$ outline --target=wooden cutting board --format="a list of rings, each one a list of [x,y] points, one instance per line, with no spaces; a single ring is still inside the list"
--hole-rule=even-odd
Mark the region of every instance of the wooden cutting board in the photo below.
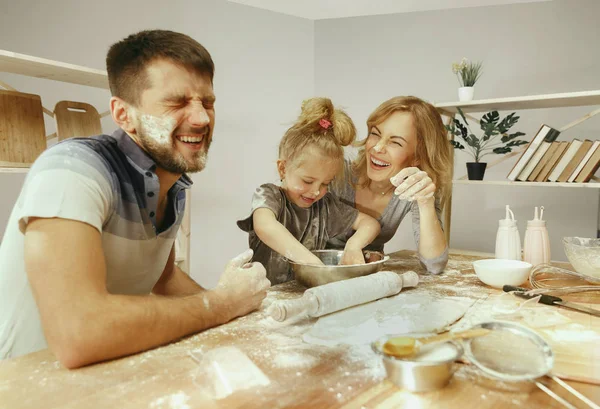
[[[15,166],[32,163],[46,148],[45,127],[43,117],[43,110],[40,95],[30,94],[13,91],[0,90],[0,125],[0,162],[4,166]]]
[[[590,315],[568,310],[562,307],[558,311],[572,322],[555,326],[535,329],[551,346],[555,356],[555,363],[551,374],[561,378],[600,385],[600,348],[600,317],[595,317]],[[600,304],[581,304],[596,309],[600,309]]]
[[[98,135],[102,133],[100,115],[92,105],[84,103],[71,101],[60,101],[55,105],[54,112],[54,116],[56,121],[58,141],[73,137],[81,137]]]

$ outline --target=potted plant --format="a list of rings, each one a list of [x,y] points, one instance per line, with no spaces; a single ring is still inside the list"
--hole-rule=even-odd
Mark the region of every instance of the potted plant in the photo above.
[[[457,77],[460,85],[458,91],[459,101],[472,101],[474,94],[474,85],[480,77],[482,73],[482,62],[472,63],[467,58],[463,58],[460,63],[453,63],[452,66],[453,71]]]
[[[482,158],[490,154],[505,154],[511,152],[513,148],[529,143],[527,141],[515,139],[526,134],[522,132],[507,133],[518,121],[520,117],[514,112],[501,119],[498,111],[491,111],[485,114],[479,122],[483,134],[479,139],[470,129],[468,123],[462,110],[458,107],[458,111],[464,124],[455,118],[451,125],[447,125],[446,128],[452,135],[462,138],[468,148],[469,154],[474,158],[474,162],[467,162],[467,170],[469,180],[482,180],[484,175],[487,163],[480,162]],[[466,150],[465,146],[456,140],[449,141],[455,149]]]

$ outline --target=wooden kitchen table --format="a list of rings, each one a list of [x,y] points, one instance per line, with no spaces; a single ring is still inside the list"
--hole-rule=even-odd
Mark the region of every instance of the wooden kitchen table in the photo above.
[[[0,362],[0,408],[167,408],[171,409],[206,408],[438,408],[450,409],[527,407],[532,408],[558,408],[563,407],[529,383],[510,384],[485,378],[471,365],[461,364],[447,387],[439,391],[417,394],[402,391],[385,379],[385,372],[381,363],[368,346],[321,346],[304,343],[301,336],[315,321],[305,320],[294,325],[276,323],[259,311],[225,325],[191,336],[172,344],[128,357],[75,370],[63,369],[49,349],[13,359]],[[214,400],[215,390],[211,387],[224,378],[231,380],[232,373],[219,373],[206,361],[202,364],[193,359],[189,352],[195,352],[198,357],[209,356],[219,347],[235,347],[244,352],[271,381],[268,385],[238,391],[224,398]],[[422,275],[419,287],[439,296],[457,296],[483,300],[501,293],[482,284],[473,273],[471,262],[480,257],[451,252],[449,264],[444,273],[438,276]],[[574,358],[566,355],[562,362],[557,352],[557,362],[577,379],[580,374],[591,374],[600,378],[600,350],[590,352],[582,351]],[[386,268],[399,272],[410,270],[424,273],[413,251],[401,251],[393,254]],[[292,282],[272,287],[266,301],[298,297],[304,289]],[[600,318],[559,309],[562,315],[575,319],[584,330],[600,332]],[[594,402],[600,402],[600,386],[587,383],[567,381]],[[546,378],[543,382],[578,408],[587,407],[550,380]],[[583,301],[600,304],[599,295],[586,295]]]

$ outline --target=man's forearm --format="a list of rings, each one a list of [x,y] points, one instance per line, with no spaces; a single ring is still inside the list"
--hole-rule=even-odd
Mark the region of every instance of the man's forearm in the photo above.
[[[167,343],[185,336],[229,321],[233,317],[227,309],[227,300],[216,291],[204,291],[201,295],[178,297],[153,296],[100,295],[92,299],[82,300],[81,312],[76,319],[61,326],[60,339],[49,339],[50,346],[65,366],[72,368],[123,356],[149,349]]]
[[[204,291],[204,288],[192,279],[189,275],[184,272],[174,263],[172,265],[172,269],[168,275],[161,278],[157,283],[153,289],[153,293],[158,295],[175,296],[181,296],[192,295]]]

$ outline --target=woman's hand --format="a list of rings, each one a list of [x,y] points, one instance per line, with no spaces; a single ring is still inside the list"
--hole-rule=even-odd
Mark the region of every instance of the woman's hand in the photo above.
[[[358,248],[351,248],[347,244],[340,261],[340,265],[364,264],[365,264],[365,261],[362,249]]]
[[[397,195],[402,199],[411,201],[416,200],[421,204],[432,202],[436,188],[436,187],[429,175],[425,172],[416,167],[408,167],[401,170],[400,172],[390,179],[391,183],[395,186],[397,186],[394,192]]]

